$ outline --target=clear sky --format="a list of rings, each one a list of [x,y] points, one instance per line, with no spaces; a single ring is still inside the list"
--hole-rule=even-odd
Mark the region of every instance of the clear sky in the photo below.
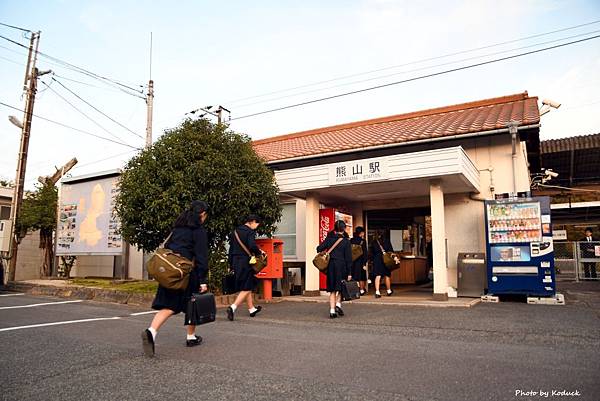
[[[89,70],[136,87],[146,84],[149,78],[149,38],[152,31],[154,40],[152,77],[155,82],[154,137],[177,125],[189,110],[202,106],[221,104],[231,110],[233,118],[260,111],[550,46],[600,33],[600,23],[442,58],[441,56],[510,41],[600,20],[600,2],[592,0],[420,1],[365,0],[361,1],[176,1],[14,1],[0,0],[0,21],[41,32],[40,51]],[[231,128],[256,139],[313,128],[521,92],[558,101],[563,106],[542,117],[541,139],[600,133],[600,38],[590,41],[521,58],[274,113],[231,121]],[[120,167],[133,153],[130,148],[104,141],[34,118],[32,129],[26,185],[30,189],[39,174],[48,174],[74,156],[81,162],[74,175]],[[40,57],[38,65],[41,70],[53,69],[57,80],[102,111],[140,135],[145,136],[146,102]],[[40,84],[34,113],[83,130],[140,147],[144,141],[97,113],[47,76],[42,78],[52,89]],[[26,51],[0,38],[0,101],[23,109],[22,89]],[[22,113],[0,106],[0,177],[14,179],[20,131],[7,121],[10,114],[22,119]],[[21,32],[0,25],[0,35],[28,44]],[[98,123],[92,122],[57,96],[57,92]],[[278,91],[301,86],[302,88],[284,92]],[[379,72],[357,75],[374,69]],[[303,87],[320,81],[330,82]],[[271,96],[252,97],[274,92]]]

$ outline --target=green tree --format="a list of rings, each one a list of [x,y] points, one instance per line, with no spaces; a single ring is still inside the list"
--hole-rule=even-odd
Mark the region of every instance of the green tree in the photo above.
[[[211,259],[216,265],[211,266],[211,274],[216,282],[223,270],[224,244],[227,236],[243,217],[251,213],[259,214],[264,220],[258,230],[260,234],[271,235],[281,215],[278,192],[273,173],[255,153],[249,137],[233,132],[224,125],[215,125],[204,119],[194,120],[187,119],[179,126],[166,132],[155,144],[130,160],[124,169],[120,182],[120,191],[116,203],[116,209],[121,221],[121,233],[126,241],[146,251],[154,251],[167,236],[176,217],[189,206],[191,201],[197,199],[206,201],[210,207],[210,214],[206,224],[210,239]]]
[[[40,230],[40,242],[39,247],[44,251],[44,259],[41,271],[42,276],[50,276],[52,272],[52,266],[54,258],[53,245],[53,233],[56,226],[57,197],[57,189],[51,182],[44,185],[38,184],[34,192],[27,193],[23,202],[21,209],[17,218],[16,227],[19,242],[31,231]]]

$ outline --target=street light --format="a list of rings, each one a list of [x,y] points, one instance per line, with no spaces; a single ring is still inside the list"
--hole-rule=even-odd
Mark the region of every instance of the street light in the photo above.
[[[12,124],[21,129],[23,129],[23,125],[21,121],[16,117],[12,115],[11,114],[8,118],[8,119]]]

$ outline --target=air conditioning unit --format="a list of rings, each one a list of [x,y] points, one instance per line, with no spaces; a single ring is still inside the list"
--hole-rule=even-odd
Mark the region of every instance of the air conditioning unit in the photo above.
[[[11,238],[12,220],[0,220],[0,252],[9,252],[11,245]]]

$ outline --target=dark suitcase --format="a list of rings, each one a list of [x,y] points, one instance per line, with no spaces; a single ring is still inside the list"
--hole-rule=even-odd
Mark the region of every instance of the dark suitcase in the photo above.
[[[235,273],[229,273],[224,276],[223,275],[222,284],[222,291],[223,295],[228,295],[237,293],[236,288]]]
[[[216,304],[214,295],[211,293],[193,293],[186,306],[185,317],[186,324],[191,325],[200,325],[212,322],[214,322],[216,317]]]
[[[341,291],[342,301],[349,301],[355,299],[360,299],[360,289],[357,281],[352,280],[350,281],[342,281]]]

